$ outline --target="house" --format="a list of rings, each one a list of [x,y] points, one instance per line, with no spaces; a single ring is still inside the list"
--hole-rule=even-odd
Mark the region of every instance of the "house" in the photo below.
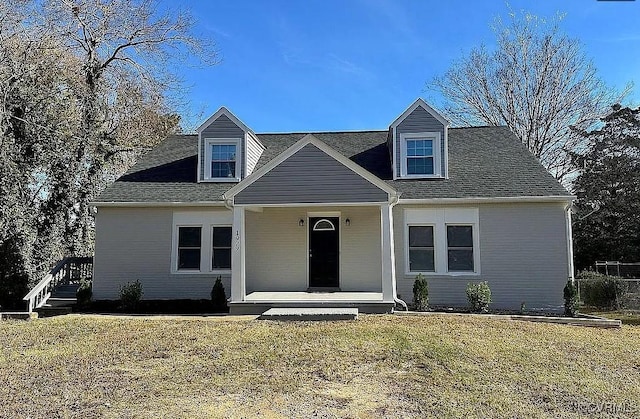
[[[528,308],[553,309],[563,306],[562,288],[572,273],[570,206],[573,198],[540,164],[506,127],[450,128],[447,120],[419,98],[383,131],[256,134],[224,106],[201,125],[195,135],[173,135],[147,154],[129,171],[104,191],[94,204],[97,209],[93,293],[94,299],[118,299],[120,285],[136,280],[141,281],[146,299],[207,299],[215,279],[221,276],[233,313],[259,313],[272,306],[356,306],[366,312],[386,312],[413,299],[412,288],[416,274],[423,273],[428,280],[431,305],[466,306],[466,286],[469,282],[489,281],[495,308],[519,309],[523,302]]]

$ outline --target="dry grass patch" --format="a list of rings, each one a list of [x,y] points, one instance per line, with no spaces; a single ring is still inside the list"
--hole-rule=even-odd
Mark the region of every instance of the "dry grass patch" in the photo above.
[[[611,319],[616,319],[621,320],[623,324],[634,325],[640,325],[640,310],[625,310],[603,311],[595,309],[587,309],[586,313]]]
[[[616,416],[640,416],[640,328],[624,326],[619,331],[477,318],[439,317],[362,316],[357,322],[315,322],[283,323],[234,318],[185,319],[67,316],[29,322],[7,321],[0,323],[0,383],[0,417],[242,417],[259,415],[265,417],[415,417],[433,416],[456,417],[583,417],[588,414],[601,415],[600,409],[617,410]]]

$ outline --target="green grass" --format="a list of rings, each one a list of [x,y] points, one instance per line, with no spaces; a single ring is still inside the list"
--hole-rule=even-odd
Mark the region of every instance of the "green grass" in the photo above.
[[[599,408],[618,409],[617,416],[636,417],[640,414],[640,328],[626,326],[613,330],[453,316],[363,316],[356,322],[281,323],[249,320],[238,316],[200,319],[127,318],[72,315],[28,322],[0,321],[0,417],[272,417],[461,417],[566,417],[603,416]]]

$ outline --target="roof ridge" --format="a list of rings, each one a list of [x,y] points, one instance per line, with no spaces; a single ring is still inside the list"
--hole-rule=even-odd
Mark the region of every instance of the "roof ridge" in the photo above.
[[[479,125],[475,126],[471,126],[455,127],[449,127],[449,129],[463,129],[482,128],[508,128],[508,126],[504,125]]]
[[[378,130],[352,130],[330,131],[311,131],[289,132],[268,132],[256,133],[256,135],[302,135],[313,134],[311,135],[320,134],[338,134],[369,133],[387,133],[389,129],[385,130],[380,129]]]

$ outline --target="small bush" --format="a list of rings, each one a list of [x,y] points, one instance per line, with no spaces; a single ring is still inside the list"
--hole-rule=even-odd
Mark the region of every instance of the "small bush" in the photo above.
[[[587,306],[609,309],[620,309],[622,305],[622,298],[626,291],[626,283],[620,277],[614,276],[609,276],[592,271],[585,271],[578,274],[580,290],[580,299]]]
[[[415,279],[413,287],[414,303],[414,307],[416,311],[426,311],[428,308],[428,284],[426,279],[423,274],[418,274]]]
[[[120,301],[122,306],[124,310],[129,311],[133,311],[137,310],[140,301],[143,295],[142,285],[138,280],[134,281],[136,282],[128,283],[120,287]]]
[[[92,295],[92,291],[91,282],[87,280],[82,280],[76,292],[77,305],[81,306],[85,306],[91,301]]]
[[[473,312],[488,312],[489,306],[491,302],[491,293],[490,288],[487,282],[483,281],[478,283],[468,283],[466,290],[467,297],[470,307]]]
[[[564,299],[564,312],[565,316],[573,317],[577,314],[578,302],[578,295],[577,288],[573,280],[569,279],[566,284],[563,291]]]
[[[214,311],[227,311],[228,309],[227,303],[227,299],[223,284],[220,276],[218,276],[215,282],[211,292],[211,300]]]

